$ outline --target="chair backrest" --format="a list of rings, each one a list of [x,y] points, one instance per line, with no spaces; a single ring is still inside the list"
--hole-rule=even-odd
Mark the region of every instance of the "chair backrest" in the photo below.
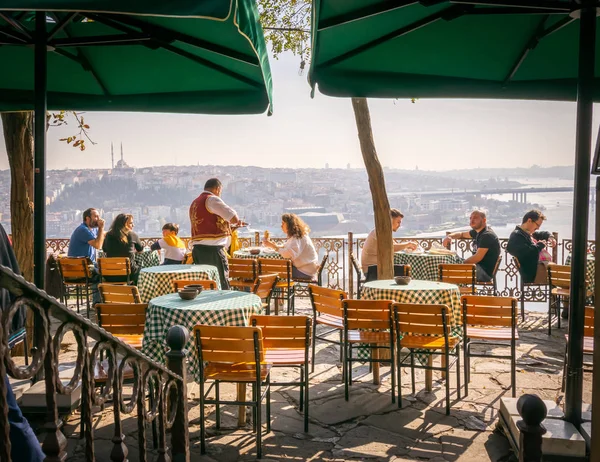
[[[362,272],[358,263],[353,253],[350,253],[350,260],[355,272],[359,282],[363,277]]]
[[[229,276],[231,279],[235,279],[253,281],[255,280],[258,274],[256,259],[228,258],[229,268]]]
[[[141,299],[138,288],[136,286],[111,284],[99,284],[98,287],[103,303],[119,303],[124,304],[141,303]]]
[[[109,276],[129,276],[131,273],[131,261],[129,257],[104,257],[98,259],[98,268],[99,272],[102,277]]]
[[[280,279],[289,282],[291,278],[292,268],[291,260],[287,259],[280,259],[258,258],[258,269],[259,275],[266,274],[277,274]]]
[[[263,343],[264,349],[304,349],[307,353],[310,344],[311,326],[311,319],[305,315],[284,316],[252,315],[250,319],[250,325],[254,327],[258,327],[262,330]]]
[[[212,280],[174,280],[173,283],[174,291],[177,292],[181,289],[188,285],[198,285],[202,286],[204,290],[216,290],[217,288],[216,282]]]
[[[341,318],[343,315],[341,301],[348,298],[346,293],[340,290],[332,289],[311,284],[308,287],[312,307],[314,313],[320,313],[335,316]]]
[[[460,285],[470,285],[474,288],[476,278],[475,265],[471,264],[439,264],[439,281],[442,282]]]
[[[448,331],[450,311],[446,305],[436,305],[393,303],[392,307],[394,323],[394,328],[397,334],[406,335],[428,335],[442,337],[440,336],[448,337]]]
[[[495,278],[497,273],[499,269],[499,267],[502,261],[503,255],[502,257],[502,253],[499,254],[501,255],[499,255],[493,270],[493,272],[491,276],[493,280]]]
[[[571,266],[567,265],[561,265],[550,263],[547,268],[548,270],[548,277],[550,288],[555,287],[565,289],[570,289],[571,281]]]
[[[102,328],[115,335],[124,334],[143,334],[145,325],[147,305],[146,303],[127,304],[109,303],[96,304],[96,310],[98,319],[98,323]]]
[[[392,330],[392,325],[391,308],[394,301],[388,300],[351,300],[347,299],[342,301],[342,307],[345,327],[349,330],[360,329],[375,329],[377,330],[388,329]]]
[[[517,305],[517,299],[513,297],[487,296],[466,295],[461,297],[463,321],[463,325],[466,331],[469,326],[502,327],[516,327]]]
[[[258,296],[262,299],[267,301],[267,303],[270,301],[272,293],[278,280],[278,274],[263,274],[256,279],[252,292],[253,293]]]
[[[594,338],[594,306],[586,306],[584,313],[584,337],[589,337]]]
[[[67,282],[80,279],[89,279],[91,275],[89,268],[89,260],[85,257],[67,257],[58,259],[58,262],[63,282]]]
[[[240,327],[197,325],[193,329],[198,351],[198,358],[200,362],[211,362],[232,364],[245,363],[259,363],[264,362],[264,349],[261,329],[257,327]]]

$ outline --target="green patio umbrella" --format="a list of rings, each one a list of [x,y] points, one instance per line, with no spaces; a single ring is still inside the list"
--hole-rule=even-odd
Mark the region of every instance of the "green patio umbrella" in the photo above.
[[[258,11],[254,0],[102,0],[0,0],[0,61],[4,64],[0,77],[0,111],[35,110],[34,246],[35,284],[43,288],[45,257],[45,220],[46,110],[132,111],[219,114],[252,114],[272,111],[272,83],[263,31],[258,21]]]
[[[345,97],[428,98],[497,98],[577,101],[576,168],[573,225],[573,249],[570,303],[571,307],[566,402],[566,418],[577,426],[581,421],[584,306],[585,300],[585,264],[587,239],[592,118],[592,101],[600,101],[600,60],[596,60],[598,47],[596,11],[600,5],[597,0],[370,0],[313,0],[312,59],[309,75],[310,84],[326,95]]]

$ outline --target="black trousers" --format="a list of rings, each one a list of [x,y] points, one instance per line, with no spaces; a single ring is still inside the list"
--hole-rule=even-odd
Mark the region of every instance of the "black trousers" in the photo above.
[[[221,289],[224,290],[230,290],[228,279],[229,275],[229,271],[227,255],[223,246],[193,245],[192,256],[195,264],[203,264],[215,266],[219,273]]]

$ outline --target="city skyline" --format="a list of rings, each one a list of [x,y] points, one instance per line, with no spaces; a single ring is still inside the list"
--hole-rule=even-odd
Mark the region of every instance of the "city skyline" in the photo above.
[[[327,162],[331,168],[364,167],[350,100],[323,96],[318,91],[312,101],[305,75],[298,76],[299,59],[289,54],[282,54],[279,60],[271,59],[274,83],[274,115],[231,116],[131,113],[87,113],[86,120],[91,126],[90,136],[98,144],[87,143],[87,151],[81,152],[57,140],[74,132],[74,127],[51,128],[48,134],[47,169],[80,168],[111,168],[111,141],[117,146],[123,143],[126,160],[132,166],[194,165],[217,163],[223,165],[252,165],[276,168],[323,168]],[[397,100],[369,99],[375,141],[381,163],[389,168],[435,170],[440,171],[460,168],[527,167],[532,166],[572,165],[574,161],[575,104],[561,102],[482,100]],[[3,139],[0,143],[0,170],[9,168]],[[598,130],[599,120],[594,120],[594,139]]]

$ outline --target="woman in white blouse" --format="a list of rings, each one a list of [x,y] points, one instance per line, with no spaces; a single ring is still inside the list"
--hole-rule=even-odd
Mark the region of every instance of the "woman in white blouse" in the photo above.
[[[282,214],[282,220],[281,227],[284,233],[288,236],[288,240],[284,244],[279,245],[266,238],[263,241],[263,245],[277,251],[282,257],[291,259],[292,264],[292,278],[302,278],[315,279],[317,274],[318,266],[318,255],[314,246],[308,234],[310,231],[309,227],[295,214]]]

